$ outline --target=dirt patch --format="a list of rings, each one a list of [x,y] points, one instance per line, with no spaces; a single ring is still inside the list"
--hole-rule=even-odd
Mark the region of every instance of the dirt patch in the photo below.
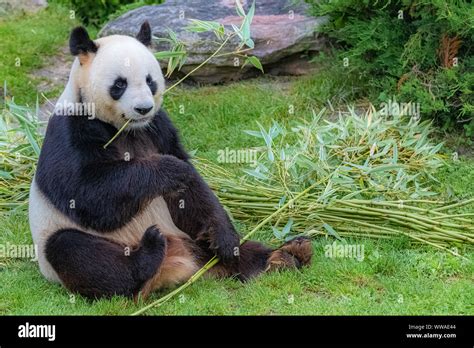
[[[49,92],[55,88],[63,86],[67,83],[71,66],[73,59],[69,51],[69,47],[65,45],[66,46],[61,47],[57,54],[49,58],[43,67],[37,70],[32,73],[33,76],[42,80],[38,87],[38,92],[41,93]]]
[[[70,69],[74,58],[70,54],[68,45],[64,45],[59,49],[57,54],[48,58],[43,67],[31,73],[31,77],[40,80],[38,87],[38,93],[40,96],[40,113],[39,115],[40,119],[46,120],[51,114],[54,108],[54,106],[58,98],[47,99],[41,96],[57,89],[62,90],[68,81]]]
[[[439,131],[434,134],[433,139],[436,142],[444,142],[444,147],[451,159],[455,159],[456,157],[459,159],[474,160],[474,153],[473,138],[466,137],[464,133],[460,130],[455,130],[449,132],[443,131]]]

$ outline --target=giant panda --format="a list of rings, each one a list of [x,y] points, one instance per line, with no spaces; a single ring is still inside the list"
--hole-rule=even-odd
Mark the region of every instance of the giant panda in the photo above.
[[[311,243],[307,238],[297,237],[274,250],[252,240],[239,245],[239,236],[221,204],[193,166],[181,143],[176,129],[161,106],[165,83],[160,67],[150,49],[152,36],[149,24],[145,21],[135,37],[113,35],[92,41],[84,27],[76,27],[70,34],[70,51],[75,57],[67,84],[56,105],[74,103],[81,106],[94,105],[94,115],[77,111],[73,114],[57,108],[49,122],[29,196],[29,219],[32,236],[37,248],[40,271],[47,279],[62,283],[68,290],[90,298],[110,297],[114,295],[146,297],[153,290],[174,286],[187,280],[215,254],[221,261],[208,273],[218,277],[233,277],[245,281],[263,272],[275,269],[301,267],[310,263],[312,252]],[[103,147],[128,120],[130,125],[107,147]]]

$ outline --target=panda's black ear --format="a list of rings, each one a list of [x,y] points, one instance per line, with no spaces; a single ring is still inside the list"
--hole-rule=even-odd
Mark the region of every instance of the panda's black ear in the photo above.
[[[91,40],[87,31],[84,27],[80,26],[73,29],[71,33],[69,42],[70,50],[71,54],[75,56],[80,55],[86,55],[89,53],[93,53],[97,52],[98,46]]]
[[[151,28],[148,21],[144,21],[142,25],[141,26],[140,30],[136,37],[136,39],[142,43],[146,46],[149,47],[151,44],[152,35]]]

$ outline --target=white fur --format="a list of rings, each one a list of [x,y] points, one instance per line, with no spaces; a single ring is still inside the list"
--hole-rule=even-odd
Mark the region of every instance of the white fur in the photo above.
[[[95,40],[98,50],[96,54],[90,53],[86,57],[82,57],[83,65],[77,57],[73,64],[68,82],[56,105],[74,104],[79,102],[78,98],[80,89],[84,103],[93,103],[96,117],[119,128],[129,119],[135,120],[144,119],[143,122],[130,123],[129,128],[136,128],[145,126],[151,118],[161,107],[165,84],[162,72],[158,62],[149,49],[134,38],[120,35],[113,35]],[[121,98],[116,101],[112,99],[109,93],[110,88],[118,77],[127,78],[127,88]],[[145,116],[137,113],[134,108],[138,106],[153,104],[153,109]],[[153,96],[146,82],[147,74],[157,83],[157,93]]]
[[[59,281],[59,277],[45,257],[45,246],[48,238],[60,229],[76,229],[86,233],[106,238],[124,246],[129,246],[132,251],[139,243],[146,229],[155,224],[164,235],[177,236],[183,239],[188,239],[189,236],[176,227],[172,220],[166,203],[162,197],[155,198],[147,207],[124,226],[112,233],[102,234],[92,229],[83,227],[75,223],[68,217],[55,208],[39,190],[34,179],[30,190],[29,207],[29,219],[30,227],[33,239],[38,251],[38,260],[41,272],[48,279],[54,281]]]

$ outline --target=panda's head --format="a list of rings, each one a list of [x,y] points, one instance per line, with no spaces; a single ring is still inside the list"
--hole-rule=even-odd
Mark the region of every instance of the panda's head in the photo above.
[[[70,37],[70,49],[72,54],[77,57],[72,68],[69,81],[64,94],[66,99],[71,99],[93,106],[95,117],[118,128],[128,121],[131,128],[140,128],[147,125],[161,106],[164,89],[164,79],[158,62],[149,49],[151,42],[151,30],[149,25],[146,21],[141,27],[138,34],[135,38],[121,35],[112,35],[92,41],[84,27],[78,27],[73,30]]]

